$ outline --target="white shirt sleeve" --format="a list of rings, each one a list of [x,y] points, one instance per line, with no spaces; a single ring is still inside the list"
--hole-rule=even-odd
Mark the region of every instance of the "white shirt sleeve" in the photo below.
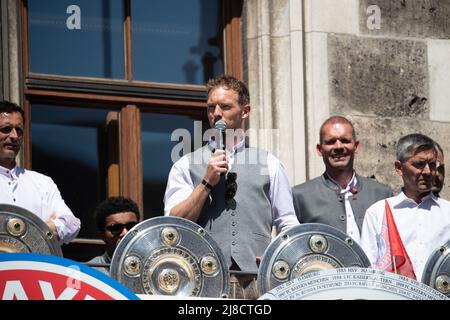
[[[169,174],[168,179],[167,185],[164,197],[164,215],[166,216],[170,215],[170,212],[172,208],[189,197],[194,190],[194,186],[189,170],[189,162],[188,157],[184,156],[172,166]]]
[[[293,203],[292,190],[282,164],[276,157],[269,153],[267,161],[270,180],[270,199],[272,206],[272,211],[273,223],[278,233],[300,224],[295,214],[295,211]]]
[[[51,178],[48,178],[47,186],[48,186],[47,212],[50,217],[54,213],[56,213],[56,218],[54,222],[56,227],[57,232],[61,242],[67,244],[77,236],[80,229],[81,224],[79,219],[75,217],[71,210],[66,204],[63,199],[56,185]]]
[[[380,212],[380,208],[383,210],[384,200],[381,200],[370,206],[366,211],[363,223],[361,234],[361,246],[363,250],[366,254],[373,268],[375,268],[376,263],[379,257],[378,239],[380,232],[381,226],[380,215],[382,220],[382,215],[383,211]]]

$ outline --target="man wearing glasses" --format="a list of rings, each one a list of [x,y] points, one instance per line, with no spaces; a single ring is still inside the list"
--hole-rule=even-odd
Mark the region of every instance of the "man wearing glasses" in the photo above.
[[[396,196],[385,199],[377,202],[367,209],[363,225],[361,237],[361,245],[374,267],[382,270],[385,265],[390,272],[394,263],[388,264],[384,262],[388,257],[386,253],[390,246],[383,236],[383,229],[392,228],[384,217],[390,211],[402,242],[396,245],[402,244],[407,253],[403,256],[410,258],[416,280],[421,280],[424,267],[431,253],[449,240],[450,234],[450,202],[436,196],[431,192],[437,169],[437,155],[435,142],[428,137],[421,134],[411,134],[401,137],[397,145],[397,159],[394,164],[396,172],[403,180],[402,192]],[[401,265],[394,266],[395,269],[400,269]],[[391,237],[391,231],[389,231],[389,240]]]
[[[24,111],[17,105],[7,101],[0,101],[0,203],[15,205],[26,209],[41,218],[48,226],[60,243],[69,243],[78,233],[80,229],[80,220],[74,216],[72,212],[65,203],[56,185],[51,178],[37,172],[25,169],[17,165],[16,161],[16,157],[19,152],[23,142],[24,126]]]
[[[119,197],[109,197],[97,206],[94,213],[96,221],[96,226],[100,236],[106,245],[106,250],[103,255],[95,257],[86,263],[88,265],[108,275],[109,275],[109,268],[113,254],[119,241],[124,237],[127,232],[139,222],[140,216],[139,210],[135,202],[129,198]]]
[[[279,232],[299,224],[294,212],[291,189],[281,163],[275,156],[257,148],[251,148],[245,145],[244,124],[249,115],[251,109],[248,89],[242,81],[230,76],[219,76],[210,80],[207,85],[207,115],[211,128],[217,127],[218,121],[224,121],[226,128],[225,151],[211,139],[208,144],[192,153],[184,156],[174,164],[170,172],[164,200],[165,204],[165,214],[186,218],[199,224],[215,239],[225,256],[231,271],[230,298],[255,299],[259,297],[256,285],[257,257],[261,257],[271,240],[272,225]]]

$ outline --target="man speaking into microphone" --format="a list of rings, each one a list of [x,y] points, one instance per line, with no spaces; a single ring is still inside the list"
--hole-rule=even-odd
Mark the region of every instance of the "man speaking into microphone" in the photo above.
[[[222,75],[211,79],[207,84],[207,115],[211,127],[217,129],[216,138],[211,140],[203,147],[183,157],[174,164],[169,174],[164,200],[165,204],[165,215],[182,217],[198,223],[212,236],[219,245],[226,258],[231,271],[230,284],[230,298],[255,299],[259,297],[256,284],[257,264],[257,257],[261,257],[271,240],[272,225],[279,232],[299,224],[294,211],[291,189],[281,162],[273,155],[263,150],[249,147],[245,143],[244,124],[251,110],[249,93],[245,83],[231,76]]]

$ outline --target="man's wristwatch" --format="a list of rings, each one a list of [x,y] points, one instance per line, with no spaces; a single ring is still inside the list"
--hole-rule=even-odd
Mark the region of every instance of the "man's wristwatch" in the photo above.
[[[213,186],[210,184],[204,179],[202,179],[201,184],[205,186],[205,188],[209,190],[210,191],[212,190]]]

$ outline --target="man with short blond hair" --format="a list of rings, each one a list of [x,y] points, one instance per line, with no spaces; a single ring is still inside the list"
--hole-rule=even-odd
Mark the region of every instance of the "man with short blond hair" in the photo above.
[[[276,227],[277,231],[282,231],[298,224],[293,207],[291,190],[281,162],[273,155],[263,150],[246,146],[244,136],[240,134],[233,134],[233,139],[226,139],[224,151],[215,141],[211,140],[204,147],[184,156],[174,164],[170,172],[165,197],[165,214],[185,218],[197,223],[212,235],[227,259],[228,268],[233,271],[242,271],[247,274],[233,274],[230,283],[231,298],[242,298],[257,299],[258,295],[256,283],[257,265],[257,257],[261,257],[271,240],[272,225]],[[207,114],[210,125],[213,129],[218,121],[224,121],[227,130],[243,132],[245,119],[248,119],[251,108],[248,90],[243,82],[231,76],[222,75],[211,79],[207,85]],[[195,159],[209,159],[197,164]]]

